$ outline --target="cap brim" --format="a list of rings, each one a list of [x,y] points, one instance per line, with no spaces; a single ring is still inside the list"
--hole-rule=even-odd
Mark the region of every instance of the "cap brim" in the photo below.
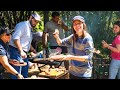
[[[84,20],[82,19],[75,19],[72,21],[78,20],[82,22],[84,22]]]
[[[33,17],[36,19],[34,20],[41,21],[41,20],[39,16],[36,15],[38,14],[32,14],[32,18]]]
[[[35,20],[40,21],[42,20],[40,20],[35,18]]]
[[[12,34],[14,30],[8,30],[7,29],[6,34]]]

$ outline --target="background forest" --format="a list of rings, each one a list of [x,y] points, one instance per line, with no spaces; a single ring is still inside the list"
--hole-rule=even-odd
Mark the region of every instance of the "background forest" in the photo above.
[[[65,22],[68,26],[69,27],[69,31],[64,33],[66,37],[71,34],[71,21],[74,16],[79,15],[83,16],[85,19],[86,25],[87,23],[88,32],[92,35],[94,42],[95,48],[101,52],[100,55],[103,57],[108,57],[110,53],[110,51],[106,49],[103,49],[102,46],[101,41],[104,40],[108,42],[109,43],[111,43],[113,39],[114,35],[112,31],[113,24],[116,20],[120,20],[120,11],[59,11],[61,15],[61,17]],[[0,11],[0,27],[3,26],[7,26],[12,30],[14,30],[15,25],[19,22],[22,21],[27,20],[28,16],[32,14],[31,13],[37,12],[41,15],[42,19],[42,20],[34,29],[34,31],[42,31],[44,30],[44,26],[47,21],[51,19],[51,15],[52,11]],[[41,45],[40,46],[41,48]]]

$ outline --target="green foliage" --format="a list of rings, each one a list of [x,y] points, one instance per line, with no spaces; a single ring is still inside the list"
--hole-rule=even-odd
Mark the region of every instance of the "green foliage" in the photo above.
[[[120,12],[118,11],[64,11],[64,12],[62,11],[61,13],[64,13],[62,17],[63,17],[67,24],[70,30],[71,28],[71,22],[73,17],[77,15],[80,15],[84,17],[85,19],[86,24],[88,29],[88,32],[92,35],[94,42],[95,47],[96,49],[101,51],[101,56],[106,57],[108,57],[110,53],[111,52],[107,49],[103,49],[102,46],[102,45],[101,41],[104,40],[108,42],[108,43],[112,43],[112,42],[114,35],[112,31],[113,25],[113,24],[116,20],[120,20],[119,19]],[[70,33],[68,34],[71,34],[71,30],[69,31]]]
[[[44,30],[44,26],[43,22],[39,22],[35,27],[34,30],[35,32],[39,31],[43,31]]]
[[[39,48],[38,46],[38,51],[40,51],[44,48],[42,48],[42,43],[40,43],[42,42],[38,43]]]
[[[118,20],[120,20],[120,11],[59,11],[61,16],[65,22],[68,26],[69,27],[69,31],[64,33],[66,37],[72,33],[71,26],[72,18],[77,15],[80,15],[84,17],[85,19],[86,24],[88,29],[88,32],[92,35],[94,42],[95,47],[96,49],[101,51],[100,55],[101,54],[104,57],[108,57],[110,53],[111,52],[107,49],[103,49],[102,46],[101,41],[104,40],[109,43],[111,43],[113,39],[114,35],[112,31],[113,25],[114,22]],[[51,19],[51,15],[52,11],[48,11],[50,12],[46,15],[46,11],[0,11],[0,26],[6,25],[13,29],[16,24],[21,21],[26,20],[27,20],[27,16],[34,12],[38,12],[40,14],[41,18],[42,21],[38,23],[36,27],[35,26],[34,31],[43,31],[44,29],[44,23],[46,18],[48,17],[49,21]],[[40,51],[42,49],[42,45],[40,42],[39,47]],[[47,16],[44,16],[45,15]]]

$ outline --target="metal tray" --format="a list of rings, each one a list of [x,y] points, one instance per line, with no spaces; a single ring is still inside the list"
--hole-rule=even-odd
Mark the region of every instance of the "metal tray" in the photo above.
[[[57,65],[59,67],[62,63],[64,61],[54,61],[56,60],[52,61],[48,58],[32,58],[34,59],[29,59],[29,61],[31,61],[33,63],[45,64],[52,65]]]

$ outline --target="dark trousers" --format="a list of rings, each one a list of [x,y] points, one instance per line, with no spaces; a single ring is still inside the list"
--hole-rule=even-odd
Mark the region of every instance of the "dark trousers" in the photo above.
[[[18,49],[12,46],[9,46],[10,53],[10,57],[11,59],[15,59],[19,61],[22,59],[23,60],[25,60],[23,61],[27,63],[27,65],[25,66],[16,66],[12,65],[13,68],[18,72],[22,74],[24,78],[27,78],[28,76],[28,58],[23,59],[22,58]],[[15,75],[11,74],[11,78],[13,79],[17,79],[17,77]]]
[[[81,77],[75,76],[69,73],[69,78],[72,79],[91,79],[91,77]]]

